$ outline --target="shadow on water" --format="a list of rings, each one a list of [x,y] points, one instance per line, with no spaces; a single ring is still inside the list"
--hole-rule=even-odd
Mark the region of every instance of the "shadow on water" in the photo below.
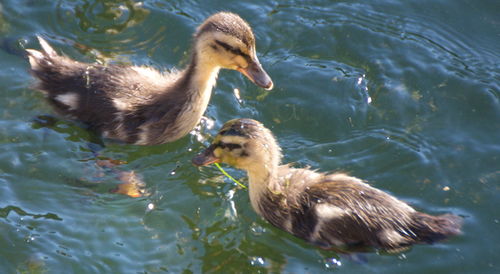
[[[3,208],[0,208],[0,217],[3,218],[7,218],[10,213],[11,212],[15,212],[18,216],[22,216],[33,217],[34,219],[38,219],[40,218],[53,220],[62,221],[63,219],[53,213],[40,214],[36,214],[30,213],[18,207],[14,206],[7,206]]]
[[[96,153],[101,150],[105,146],[103,141],[101,137],[97,134],[87,128],[84,124],[75,122],[63,120],[55,116],[51,115],[39,115],[33,119],[32,124],[32,128],[38,130],[43,130],[44,139],[50,138],[50,135],[54,132],[65,135],[65,139],[69,141],[76,142],[87,142],[90,150]],[[76,123],[77,126],[73,125]]]
[[[126,168],[127,161],[115,159],[101,155],[105,151],[106,147],[102,138],[96,133],[88,129],[84,124],[75,122],[63,121],[51,115],[40,115],[33,120],[32,129],[40,129],[44,131],[43,135],[45,140],[55,133],[64,135],[67,141],[79,143],[79,142],[86,143],[86,148],[82,148],[82,152],[88,152],[90,157],[78,161],[87,164],[83,167],[87,170],[85,177],[79,178],[67,178],[68,184],[87,188],[99,192],[104,188],[108,187],[108,192],[113,193],[126,195],[135,198],[146,196],[150,194],[145,188],[147,186],[143,180],[142,176],[135,171]],[[115,179],[119,183],[114,187],[110,187],[106,184],[101,184],[111,177]],[[125,164],[125,168],[120,167]],[[81,133],[86,133],[83,139],[84,134]]]

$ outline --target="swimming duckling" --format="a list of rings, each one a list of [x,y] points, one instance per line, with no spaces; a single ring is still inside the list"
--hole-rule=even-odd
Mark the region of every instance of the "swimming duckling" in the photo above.
[[[359,248],[363,247],[376,248],[390,252],[399,252],[416,243],[431,243],[460,233],[461,217],[449,214],[432,216],[415,210],[407,204],[384,192],[370,186],[359,179],[342,173],[321,173],[305,168],[292,168],[287,165],[279,165],[282,157],[280,148],[271,132],[260,123],[250,119],[234,119],[224,125],[211,145],[204,151],[192,159],[193,165],[202,166],[212,163],[222,162],[247,171],[249,179],[249,193],[251,204],[254,210],[275,226],[309,242],[324,248]]]
[[[170,73],[160,72],[152,68],[141,66],[106,65],[82,63],[60,55],[43,39],[38,37],[42,50],[26,49],[32,73],[39,80],[36,88],[45,93],[52,106],[60,113],[85,123],[105,137],[139,145],[153,145],[174,141],[188,134],[200,120],[207,107],[220,68],[237,70],[250,79],[254,84],[269,90],[273,88],[273,82],[261,66],[256,54],[254,35],[248,23],[236,14],[225,12],[221,12],[211,16],[197,28],[194,39],[191,62],[183,71]]]

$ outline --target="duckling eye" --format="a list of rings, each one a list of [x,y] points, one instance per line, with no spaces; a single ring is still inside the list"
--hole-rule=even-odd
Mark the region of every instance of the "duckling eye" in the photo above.
[[[227,146],[230,150],[239,149],[241,148],[241,145],[237,144],[226,144],[226,148]]]
[[[246,57],[249,55],[247,55],[240,50],[239,48],[235,48],[231,46],[226,43],[222,42],[218,40],[215,40],[215,44],[216,43],[222,47],[226,50],[236,55],[240,55],[241,56]]]

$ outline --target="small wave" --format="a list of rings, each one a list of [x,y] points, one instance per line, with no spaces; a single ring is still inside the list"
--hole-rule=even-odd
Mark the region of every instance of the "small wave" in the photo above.
[[[322,39],[327,43],[333,42],[333,48],[328,49],[324,47],[315,49],[320,59],[335,59],[341,61],[345,58],[341,52],[332,51],[332,49],[342,50],[337,44],[344,44],[345,39],[356,39],[357,43],[369,43],[365,47],[373,47],[373,50],[367,51],[368,57],[376,57],[375,53],[385,51],[389,54],[394,54],[403,49],[413,48],[412,52],[404,53],[412,64],[416,66],[420,64],[427,66],[431,65],[441,67],[442,71],[454,73],[460,78],[465,78],[471,81],[480,82],[489,86],[489,91],[498,98],[500,74],[500,65],[498,65],[498,51],[477,43],[470,33],[459,28],[449,20],[418,9],[406,9],[391,4],[390,9],[365,3],[337,3],[329,6],[321,6],[312,4],[306,5],[277,5],[270,14],[279,25],[285,26],[289,23],[292,27],[286,37],[293,37],[292,41],[301,40],[295,35],[321,35]],[[352,29],[362,29],[361,33],[347,32],[350,25]],[[366,36],[367,31],[375,36],[366,41],[362,35]],[[296,21],[302,22],[303,30],[297,29]],[[356,46],[356,42],[352,42],[346,46]],[[308,44],[304,42],[302,47]],[[418,54],[423,50],[424,54]],[[282,12],[286,17],[281,16]]]
[[[149,17],[151,11],[140,2],[129,0],[120,2],[108,1],[96,1],[92,2],[82,1],[76,1],[72,2],[64,1],[59,1],[55,7],[55,16],[51,18],[44,30],[50,35],[55,34],[62,40],[67,40],[75,41],[74,46],[78,49],[84,52],[90,52],[102,59],[111,58],[121,54],[128,54],[140,50],[144,50],[151,54],[160,46],[165,36],[166,27],[161,27],[155,28],[147,27],[144,23]]]

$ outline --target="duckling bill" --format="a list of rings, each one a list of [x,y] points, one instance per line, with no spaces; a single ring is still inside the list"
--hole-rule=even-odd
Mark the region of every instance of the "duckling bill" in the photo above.
[[[220,68],[237,70],[258,86],[269,90],[273,88],[273,82],[261,65],[256,54],[255,39],[249,24],[236,14],[225,12],[220,12],[209,17],[198,28],[194,36],[191,62],[184,70],[172,73],[160,72],[152,68],[141,66],[106,65],[82,63],[58,54],[44,39],[38,37],[42,50],[26,49],[32,73],[38,80],[36,88],[45,93],[49,102],[59,113],[85,123],[105,137],[139,145],[153,145],[174,141],[186,135],[196,126],[207,107]]]
[[[372,187],[357,178],[341,173],[321,173],[305,168],[292,168],[288,165],[280,165],[282,156],[280,148],[271,132],[260,123],[250,119],[236,119],[228,122],[221,129],[211,145],[192,160],[194,165],[202,166],[217,162],[226,163],[240,169],[246,170],[249,178],[249,193],[251,204],[254,210],[275,226],[320,247],[325,248],[375,248],[390,252],[398,252],[404,250],[413,244],[422,243],[432,243],[460,233],[462,218],[449,214],[433,216],[417,211],[407,204],[388,194]]]

